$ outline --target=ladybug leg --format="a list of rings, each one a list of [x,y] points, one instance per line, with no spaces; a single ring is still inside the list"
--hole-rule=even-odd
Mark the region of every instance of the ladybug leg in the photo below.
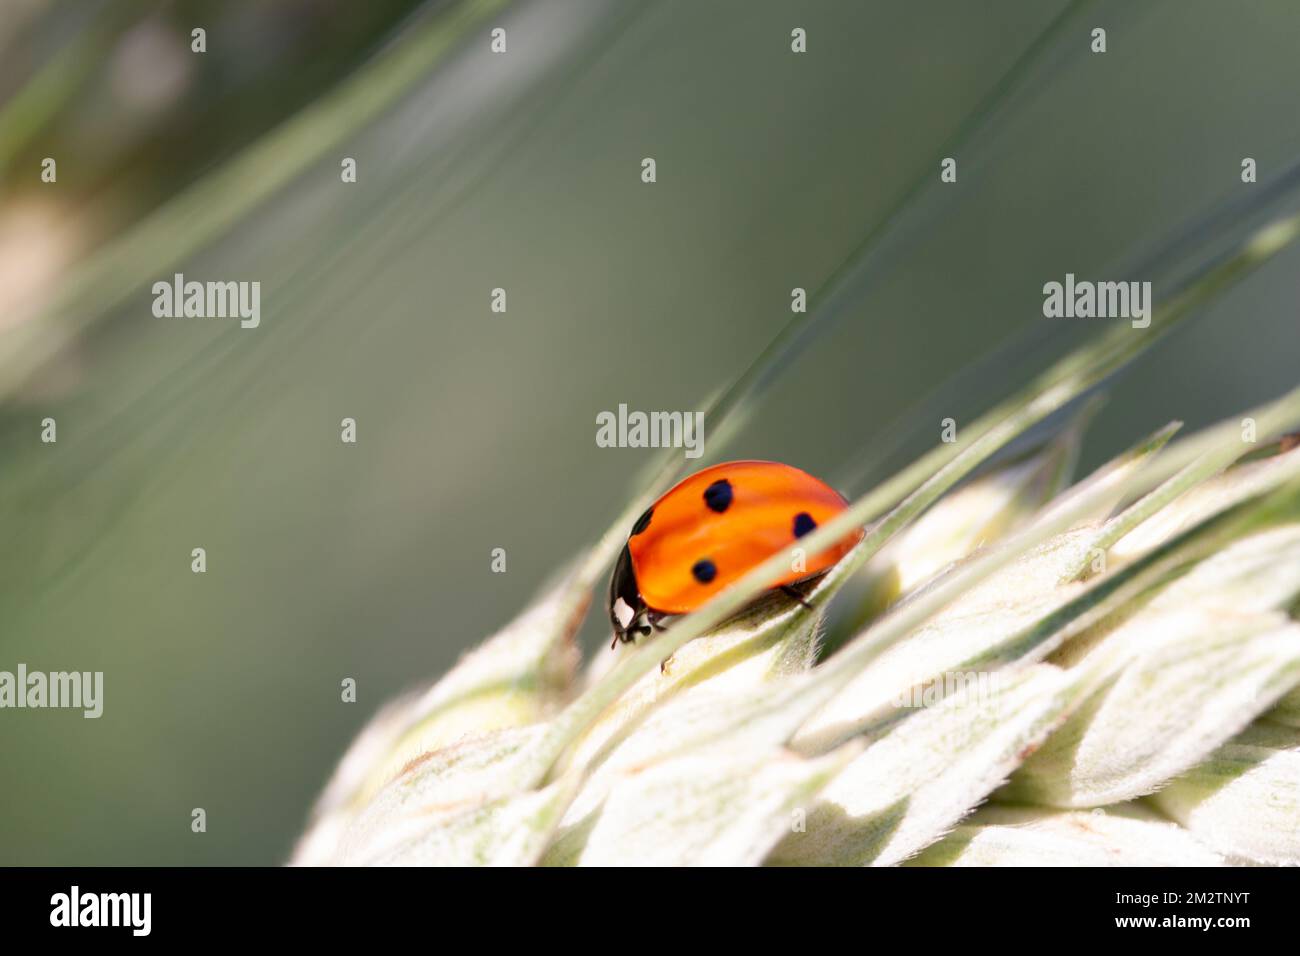
[[[648,636],[651,632],[651,628],[644,626],[631,628],[621,634],[615,633],[611,642],[610,649],[613,650],[620,642],[625,643],[634,643],[638,635],[641,636]]]
[[[780,588],[787,596],[795,600],[807,610],[814,610],[813,606],[805,600],[803,595],[791,585],[784,585]]]

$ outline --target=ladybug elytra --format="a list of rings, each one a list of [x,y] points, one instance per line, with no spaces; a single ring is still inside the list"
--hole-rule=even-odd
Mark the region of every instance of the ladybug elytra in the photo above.
[[[716,465],[689,476],[665,493],[637,520],[615,566],[610,583],[608,606],[615,641],[627,641],[661,628],[662,618],[690,612],[758,565],[845,510],[847,501],[822,481],[792,466],[770,461],[736,461]],[[863,536],[857,528],[817,555],[805,557],[801,564],[768,585],[770,589],[783,588],[818,577],[840,560]]]

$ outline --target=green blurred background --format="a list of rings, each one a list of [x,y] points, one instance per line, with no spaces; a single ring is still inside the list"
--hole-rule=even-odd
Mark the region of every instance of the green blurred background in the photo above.
[[[509,619],[550,575],[599,535],[631,496],[654,451],[596,447],[595,416],[604,409],[696,410],[741,372],[788,320],[791,287],[820,288],[922,176],[928,184],[880,239],[825,323],[724,446],[706,444],[710,457],[777,457],[861,492],[863,460],[883,470],[937,440],[939,411],[961,422],[1036,368],[1043,334],[1042,283],[1064,277],[1126,278],[1209,210],[1242,201],[1241,157],[1258,160],[1261,184],[1300,158],[1300,5],[1291,2],[964,0],[706,0],[529,0],[519,3],[310,0],[147,3],[7,0],[0,20],[0,669],[105,671],[105,716],[85,721],[77,711],[0,711],[0,864],[269,864],[283,861],[334,761],[377,706],[438,672]],[[1118,381],[1084,448],[1085,468],[1174,417],[1198,426],[1275,395],[1296,382],[1300,252],[1291,249],[1232,290]],[[262,324],[153,318],[150,284],[179,270],[189,278],[262,281]],[[938,184],[941,149],[1052,22],[1061,24],[1040,68],[959,155],[958,183]],[[358,444],[339,442],[341,418],[358,420]],[[1091,27],[1108,29],[1108,52],[1089,52]],[[340,183],[340,158],[357,159],[359,182]],[[1003,359],[970,368],[971,359],[1010,342]],[[508,313],[489,311],[490,289],[507,289]],[[489,32],[506,28],[507,54],[489,53]],[[58,444],[38,440],[45,416],[58,420]],[[190,573],[193,547],[207,548],[208,573]],[[358,680],[358,703],[340,702],[342,678]],[[640,183],[644,156],[657,159],[658,183]],[[807,30],[808,53],[790,53],[792,28]],[[208,833],[190,833],[193,807],[207,810]],[[188,48],[194,26],[208,30],[206,54]],[[58,159],[58,183],[38,177],[45,156]],[[508,573],[490,573],[495,547],[507,549]]]

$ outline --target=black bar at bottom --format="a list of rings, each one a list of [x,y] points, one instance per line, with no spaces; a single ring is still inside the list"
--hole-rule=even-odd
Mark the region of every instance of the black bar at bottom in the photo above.
[[[760,870],[591,873],[583,871],[304,870],[294,869],[36,869],[0,869],[0,921],[7,943],[38,935],[51,940],[75,934],[79,943],[138,938],[211,943],[282,940],[305,946],[317,940],[335,946],[347,940],[376,943],[390,936],[436,945],[500,945],[505,936],[539,944],[622,946],[622,932],[598,927],[611,919],[639,937],[658,926],[668,943],[689,921],[693,939],[739,940],[756,932],[809,933],[809,947],[832,925],[865,946],[904,934],[920,939],[947,932],[1004,944],[1041,932],[1071,943],[1095,937],[1161,939],[1196,933],[1227,942],[1262,930],[1268,937],[1293,928],[1300,873],[1293,869],[1016,869]]]

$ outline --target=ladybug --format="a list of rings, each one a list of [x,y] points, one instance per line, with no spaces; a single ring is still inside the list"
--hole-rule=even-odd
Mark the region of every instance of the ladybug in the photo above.
[[[608,603],[615,644],[663,629],[662,618],[692,611],[764,561],[847,509],[847,500],[823,482],[797,468],[777,462],[750,460],[716,464],[680,481],[637,519],[611,576]],[[801,570],[788,573],[771,582],[770,589],[780,588],[802,601],[792,585],[821,576],[860,541],[864,532],[859,527],[817,555],[807,557]]]

